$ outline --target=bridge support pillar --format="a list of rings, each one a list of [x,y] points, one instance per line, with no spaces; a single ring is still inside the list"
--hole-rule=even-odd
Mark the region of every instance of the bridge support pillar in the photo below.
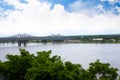
[[[22,42],[18,41],[18,45],[20,48],[21,44],[21,43]]]
[[[21,40],[19,41],[18,42],[18,46],[21,47],[23,43],[24,48],[25,46],[26,48],[27,42],[26,40]]]
[[[24,47],[26,47],[27,43],[28,42],[24,41],[23,42]]]

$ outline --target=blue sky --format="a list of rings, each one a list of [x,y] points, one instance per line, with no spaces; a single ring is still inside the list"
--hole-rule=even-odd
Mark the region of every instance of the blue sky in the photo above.
[[[7,10],[13,10],[14,8],[14,6],[10,5],[9,5],[2,0],[0,2],[0,7],[6,11]]]
[[[70,4],[72,4],[76,2],[80,2],[84,5],[80,6],[81,11],[83,9],[93,9],[99,5],[102,5],[104,10],[106,11],[110,11],[113,10],[115,15],[115,13],[119,13],[116,9],[116,7],[120,7],[120,0],[38,0],[42,2],[47,2],[52,3],[53,8],[55,6],[53,5],[59,4],[63,5],[66,11],[71,11],[72,12],[70,8]],[[7,11],[5,10],[14,10],[14,6],[9,4],[5,3],[5,0],[0,0],[0,6],[3,10]],[[19,0],[21,3],[26,4],[27,4],[27,0]]]
[[[42,35],[57,34],[70,35],[97,34],[120,34],[120,30],[119,26],[120,21],[118,21],[120,16],[120,0],[30,0],[0,0],[0,29],[1,27],[0,33],[1,35],[0,36],[10,35],[20,33],[27,33],[31,34]],[[41,28],[45,29],[45,27],[47,31],[41,31],[41,33],[38,31],[32,26],[31,27],[30,29],[34,31],[27,30],[29,24],[33,25],[37,23],[36,28]],[[20,29],[20,25],[24,27],[26,29],[24,30]],[[31,23],[31,19],[34,19],[34,24],[32,24]],[[6,29],[11,29],[15,29],[15,31],[10,31]],[[95,25],[98,25],[101,24],[101,27],[95,27]],[[110,20],[108,23],[109,17],[110,17],[114,20]],[[51,19],[55,20],[56,22],[57,23],[52,22]],[[30,18],[28,21],[28,17],[30,16]],[[16,21],[19,24],[15,24]],[[50,25],[46,25],[47,22]],[[96,21],[95,23],[91,21]],[[111,24],[109,23],[110,21],[111,23]],[[44,22],[42,21],[45,20]],[[62,22],[65,21],[67,22]],[[90,26],[92,27],[87,27]],[[46,17],[47,15],[47,19]],[[39,19],[39,23],[38,21]]]

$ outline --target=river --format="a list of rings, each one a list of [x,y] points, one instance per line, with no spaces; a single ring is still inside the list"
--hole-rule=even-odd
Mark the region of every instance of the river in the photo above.
[[[120,44],[73,44],[75,43],[71,44],[44,44],[38,43],[40,44],[36,43],[31,43],[26,45],[28,46],[26,47],[20,47],[23,48],[31,52],[32,53],[36,54],[36,52],[46,50],[52,50],[52,54],[50,55],[57,55],[61,56],[64,61],[70,61],[74,63],[78,63],[82,65],[82,67],[87,69],[89,65],[90,62],[93,62],[97,60],[98,59],[103,62],[107,62],[111,64],[111,66],[118,68],[120,70]],[[18,48],[17,44],[7,43],[9,44],[0,44],[0,60],[4,61],[6,60],[5,57],[6,54],[19,54],[19,46]],[[120,73],[120,71],[118,72]]]

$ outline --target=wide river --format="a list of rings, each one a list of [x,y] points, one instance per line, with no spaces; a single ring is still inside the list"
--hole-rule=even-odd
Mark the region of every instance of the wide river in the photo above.
[[[120,70],[120,44],[44,44],[38,43],[40,44],[35,43],[33,44],[27,44],[27,47],[21,47],[31,52],[32,53],[36,54],[36,52],[46,50],[52,50],[52,55],[57,55],[61,56],[64,61],[70,61],[74,63],[78,63],[82,65],[83,68],[88,68],[90,62],[93,62],[97,60],[98,59],[100,59],[100,61],[105,62],[106,62],[110,63],[112,67],[115,67],[119,69]],[[18,48],[17,44],[7,43],[9,44],[0,44],[0,60],[5,61],[6,59],[5,60],[5,55],[9,53],[10,54],[19,54],[19,46]],[[120,73],[120,71],[118,72]]]

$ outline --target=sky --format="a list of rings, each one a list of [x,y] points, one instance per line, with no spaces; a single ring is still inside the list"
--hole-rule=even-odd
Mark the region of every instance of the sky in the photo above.
[[[9,36],[14,35],[19,33],[20,34],[27,33],[25,34],[40,36],[47,36],[52,34],[71,35],[89,35],[108,34],[120,34],[120,0],[0,0],[0,36]]]

